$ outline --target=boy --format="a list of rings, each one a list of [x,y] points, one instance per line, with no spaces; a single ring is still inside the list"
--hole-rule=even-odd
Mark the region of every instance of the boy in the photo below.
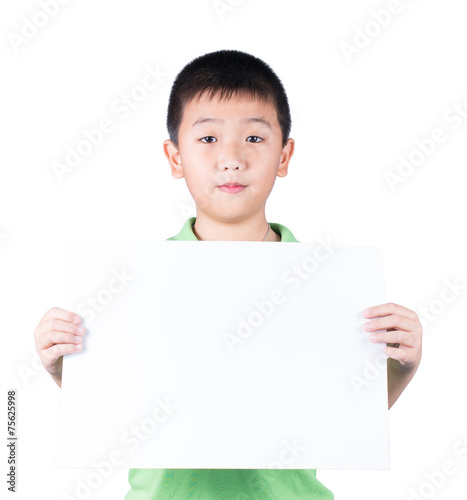
[[[167,123],[170,139],[162,144],[174,178],[185,178],[189,190],[195,201],[197,215],[188,219],[178,234],[168,240],[191,240],[297,242],[291,231],[281,224],[266,222],[265,205],[277,177],[285,177],[294,149],[294,140],[289,137],[291,122],[288,101],[282,83],[269,66],[254,56],[236,50],[223,50],[200,56],[189,63],[178,75],[173,85],[169,101]],[[228,469],[129,469],[130,490],[125,500],[174,499],[224,499],[228,500],[271,499],[289,500],[300,499],[334,499],[333,493],[316,479],[316,470],[284,469]],[[414,375],[420,362],[422,329],[416,313],[402,306],[389,303],[370,308],[364,316],[377,319],[369,322],[367,331],[382,331],[375,334],[374,342],[391,342],[385,349],[388,356],[389,409]],[[59,308],[53,308],[48,311],[34,331],[36,346],[44,366],[60,387],[63,355],[78,351],[84,329],[80,324],[81,317]]]

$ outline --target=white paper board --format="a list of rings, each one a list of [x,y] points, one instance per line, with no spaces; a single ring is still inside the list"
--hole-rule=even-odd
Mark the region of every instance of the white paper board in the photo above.
[[[86,329],[83,351],[64,356],[55,466],[100,468],[104,462],[120,468],[286,468],[297,469],[328,468],[389,469],[387,378],[383,345],[371,343],[364,329],[363,309],[385,302],[382,248],[376,247],[287,242],[163,241],[122,241],[66,240],[65,308],[82,315]]]

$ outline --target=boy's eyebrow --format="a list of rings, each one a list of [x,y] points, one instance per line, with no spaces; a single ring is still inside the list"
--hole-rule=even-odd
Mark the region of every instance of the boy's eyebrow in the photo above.
[[[272,131],[272,127],[269,121],[264,118],[266,117],[260,116],[253,117],[245,118],[241,121],[244,123],[258,123],[264,125]],[[225,121],[224,119],[220,119],[211,117],[200,117],[193,123],[192,127],[196,126],[203,123],[224,123]]]

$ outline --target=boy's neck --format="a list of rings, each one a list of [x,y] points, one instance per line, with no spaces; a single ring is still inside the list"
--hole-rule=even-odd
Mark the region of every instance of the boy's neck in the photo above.
[[[276,242],[281,241],[281,237],[269,227],[264,215],[237,222],[226,222],[211,218],[203,214],[198,214],[192,228],[197,240],[204,241],[267,241]]]

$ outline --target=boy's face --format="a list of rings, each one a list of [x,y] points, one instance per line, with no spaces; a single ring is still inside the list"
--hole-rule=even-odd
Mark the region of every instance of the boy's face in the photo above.
[[[188,188],[195,201],[197,212],[201,211],[213,218],[223,221],[239,221],[255,215],[264,210],[265,203],[274,185],[276,177],[287,176],[288,163],[293,153],[294,143],[293,139],[288,139],[287,145],[282,149],[282,136],[275,108],[272,104],[242,96],[220,101],[217,96],[208,101],[205,93],[201,99],[194,99],[186,105],[179,131],[179,149],[169,140],[164,141],[164,151],[170,163],[173,177],[178,178],[184,177]],[[228,183],[238,183],[246,187],[240,191],[234,193],[223,191],[218,187]]]

